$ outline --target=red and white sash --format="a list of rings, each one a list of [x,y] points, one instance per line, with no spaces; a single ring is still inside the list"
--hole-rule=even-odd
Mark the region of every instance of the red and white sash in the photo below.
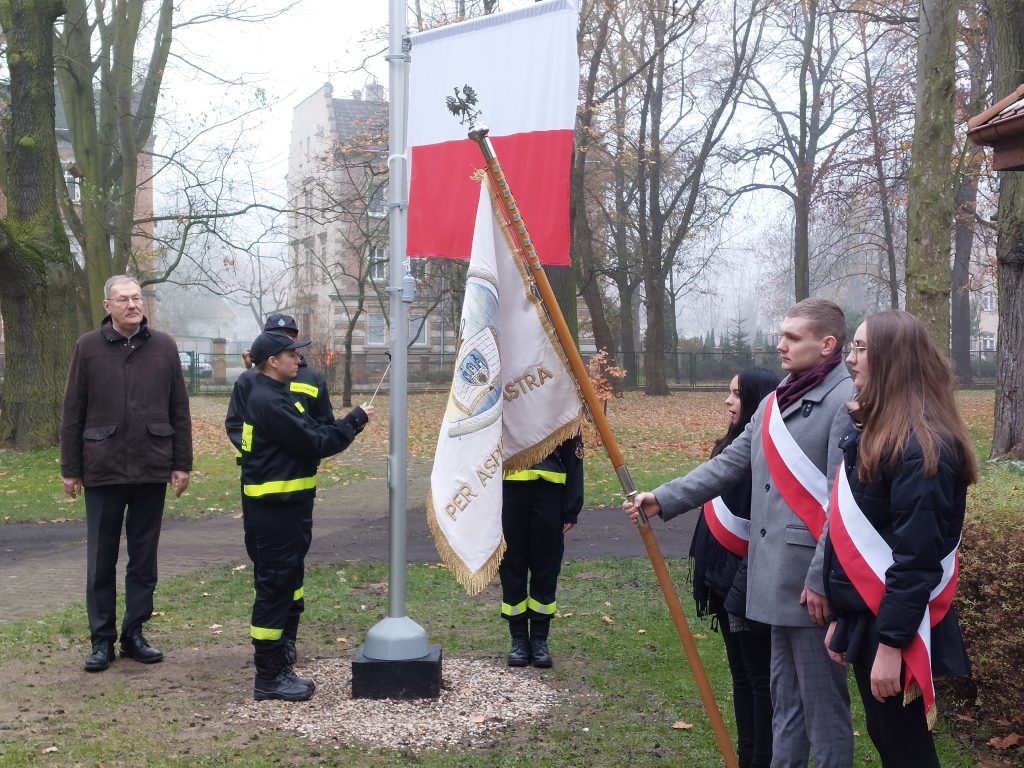
[[[877,615],[885,590],[886,573],[894,562],[892,550],[866,517],[854,499],[844,467],[840,466],[833,488],[829,534],[837,557],[858,593],[873,613]],[[907,672],[904,687],[905,702],[912,700],[917,692],[911,688],[916,685],[923,697],[926,715],[934,704],[935,694],[931,670],[931,629],[946,616],[954,597],[958,575],[958,544],[941,561],[942,577],[931,593],[920,624],[910,645],[901,651]]]
[[[816,541],[820,538],[825,523],[828,504],[827,479],[825,473],[810,460],[796,442],[786,426],[776,399],[776,393],[772,392],[768,397],[765,412],[765,423],[762,429],[762,444],[769,472],[784,501],[805,524]]]
[[[727,550],[740,557],[746,556],[749,545],[749,538],[750,520],[734,515],[721,497],[717,497],[704,504],[703,509],[706,523],[714,538]]]

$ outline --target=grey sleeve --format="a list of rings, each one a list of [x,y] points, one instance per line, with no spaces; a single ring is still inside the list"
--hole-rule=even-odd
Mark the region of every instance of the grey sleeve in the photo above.
[[[844,404],[840,404],[834,416],[828,435],[827,472],[828,489],[830,498],[837,471],[842,464],[844,455],[839,446],[839,440],[850,426],[850,418]],[[811,561],[805,581],[805,586],[820,594],[825,594],[823,568],[825,540],[828,534],[828,520],[829,510],[826,506],[826,521]]]
[[[756,415],[740,435],[721,453],[684,476],[668,482],[656,488],[653,492],[661,507],[663,520],[667,520],[700,506],[705,502],[720,495],[741,481],[750,469],[751,460],[750,456],[753,426],[756,419]]]

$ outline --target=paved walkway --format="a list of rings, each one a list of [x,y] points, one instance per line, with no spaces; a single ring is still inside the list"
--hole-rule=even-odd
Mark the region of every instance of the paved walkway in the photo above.
[[[0,525],[0,624],[37,615],[74,602],[83,602],[86,562],[84,521],[66,523]],[[314,530],[308,562],[333,562],[341,560],[387,561],[389,550],[388,492],[382,479],[369,479],[326,490],[318,500],[314,513]],[[178,518],[165,519],[160,540],[160,577],[164,579],[221,563],[249,563],[242,541],[241,519],[237,510],[233,514],[196,521]],[[614,556],[647,557],[640,537],[618,508],[584,510],[578,526],[566,536],[566,559],[575,560]],[[407,562],[438,562],[438,556],[428,528],[422,500],[426,497],[430,465],[411,464],[408,482]],[[659,543],[666,557],[685,556],[697,515],[685,515],[668,525],[654,524]],[[123,588],[123,566],[127,559],[123,537],[119,565],[119,590]]]

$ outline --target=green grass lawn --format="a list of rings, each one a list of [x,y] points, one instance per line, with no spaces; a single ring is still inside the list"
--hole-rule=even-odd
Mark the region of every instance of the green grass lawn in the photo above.
[[[104,674],[88,675],[79,666],[88,641],[79,605],[6,627],[0,635],[0,676],[9,708],[39,712],[29,728],[0,724],[0,763],[6,767],[59,765],[220,766],[293,765],[376,766],[593,766],[597,768],[676,765],[711,766],[722,765],[707,719],[649,564],[641,558],[566,563],[558,592],[562,617],[555,619],[551,636],[555,668],[540,675],[561,693],[561,704],[545,718],[513,725],[489,750],[422,753],[332,746],[310,742],[292,733],[229,720],[228,710],[251,695],[251,672],[236,661],[248,654],[247,624],[251,598],[251,573],[226,566],[161,583],[157,595],[157,616],[146,626],[149,639],[169,656],[163,664],[148,668],[122,659]],[[340,563],[310,568],[306,578],[307,610],[299,637],[304,654],[347,658],[387,610],[385,566]],[[500,665],[507,648],[506,626],[498,617],[498,593],[492,588],[477,597],[467,597],[443,568],[418,564],[408,569],[408,614],[427,629],[431,642],[441,643],[446,658],[488,658]],[[692,601],[682,600],[726,721],[732,729],[729,678],[720,637],[692,616]],[[975,766],[976,755],[948,735],[945,721],[937,729],[941,763],[947,768]],[[855,690],[856,765],[879,765],[865,732]],[[669,561],[680,592],[685,562]],[[671,728],[679,719],[695,725],[686,731]],[[146,681],[163,674],[159,686]]]

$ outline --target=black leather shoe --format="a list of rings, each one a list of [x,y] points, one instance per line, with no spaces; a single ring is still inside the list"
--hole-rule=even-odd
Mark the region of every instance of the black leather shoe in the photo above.
[[[543,668],[549,668],[553,666],[553,662],[549,650],[547,640],[541,640],[533,638],[530,643],[532,663],[534,667]]]
[[[285,650],[285,661],[287,666],[291,666],[295,664],[297,660],[297,655],[296,640],[285,640],[284,646]]]
[[[298,677],[290,667],[284,666],[275,678],[263,678],[257,675],[254,684],[254,700],[259,701],[274,699],[289,701],[305,701],[312,697],[315,690],[315,684],[312,680]]]
[[[148,664],[160,662],[165,658],[162,652],[150,646],[143,636],[140,630],[132,633],[121,638],[121,656],[132,658],[142,663]]]
[[[84,670],[94,672],[106,670],[115,656],[113,643],[109,641],[100,641],[93,644],[92,653],[86,657],[84,665]]]

